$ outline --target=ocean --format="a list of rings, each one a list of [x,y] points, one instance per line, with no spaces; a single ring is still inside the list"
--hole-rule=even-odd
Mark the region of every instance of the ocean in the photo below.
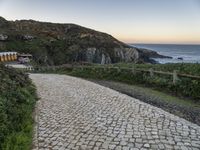
[[[200,45],[181,45],[163,44],[132,44],[130,45],[136,47],[140,48],[144,48],[152,50],[157,52],[162,55],[169,56],[173,57],[173,59],[165,59],[167,58],[161,59],[154,59],[157,61],[162,64],[169,63],[200,63]],[[183,58],[183,60],[179,60],[178,58]]]

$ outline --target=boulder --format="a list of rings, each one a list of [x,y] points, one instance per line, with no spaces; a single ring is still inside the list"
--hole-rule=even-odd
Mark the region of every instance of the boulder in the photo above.
[[[31,40],[35,38],[34,36],[30,35],[24,35],[22,36],[24,40]]]
[[[3,34],[0,34],[0,41],[6,41],[8,38],[8,36]]]

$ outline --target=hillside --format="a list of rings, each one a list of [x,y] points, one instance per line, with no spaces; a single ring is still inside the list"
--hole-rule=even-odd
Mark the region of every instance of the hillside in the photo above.
[[[130,47],[130,46],[119,41],[110,35],[73,24],[62,24],[54,23],[40,22],[32,20],[24,20],[8,21],[1,17],[0,18],[0,51],[13,51],[29,53],[33,54],[34,58],[37,63],[43,64],[58,65],[73,62],[85,62],[107,64],[111,63],[124,62],[132,62],[137,63],[150,62],[154,62],[148,58],[149,56],[162,57],[159,55],[151,51]]]

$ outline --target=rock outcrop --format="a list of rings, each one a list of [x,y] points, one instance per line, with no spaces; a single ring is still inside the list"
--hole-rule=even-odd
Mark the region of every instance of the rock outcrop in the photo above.
[[[132,47],[124,43],[119,41],[110,35],[73,24],[60,24],[54,23],[40,22],[32,20],[26,20],[8,21],[1,17],[0,18],[0,25],[2,34],[0,34],[0,51],[5,50],[14,50],[18,52],[30,53],[33,54],[34,60],[39,63],[47,63],[51,65],[59,65],[72,62],[76,62],[83,61],[93,63],[105,64],[123,62],[129,62],[138,63],[151,62],[150,56],[153,52],[146,50],[141,50],[137,48]]]
[[[137,50],[139,51],[145,55],[151,58],[167,58],[172,59],[172,57],[168,56],[161,55],[154,51],[141,48]]]
[[[24,40],[31,40],[35,38],[34,36],[28,35],[24,35],[22,36]]]
[[[0,34],[0,41],[6,41],[8,38],[8,36],[3,34]]]

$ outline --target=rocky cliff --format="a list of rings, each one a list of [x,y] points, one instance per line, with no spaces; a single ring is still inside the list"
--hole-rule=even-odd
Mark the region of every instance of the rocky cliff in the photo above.
[[[35,61],[39,63],[44,64],[58,65],[73,62],[86,62],[106,64],[110,63],[125,62],[141,63],[148,62],[152,62],[149,56],[148,50],[145,51],[137,48],[130,47],[130,46],[119,41],[110,35],[73,24],[62,24],[54,23],[40,22],[32,20],[24,20],[8,21],[1,17],[0,18],[0,51],[13,51],[29,53],[33,54]],[[159,56],[156,52],[154,55]]]

